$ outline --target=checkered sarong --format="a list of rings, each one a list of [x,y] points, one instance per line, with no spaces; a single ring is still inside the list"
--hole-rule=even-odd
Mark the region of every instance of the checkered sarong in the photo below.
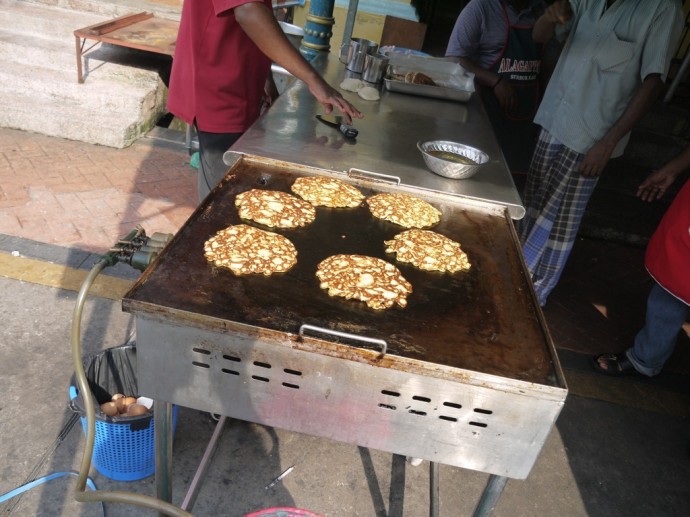
[[[542,129],[530,168],[525,189],[524,200],[526,215],[517,225],[523,249],[523,254],[535,288],[540,304],[545,305],[547,298],[557,283],[574,244],[578,229],[588,202],[598,179],[585,177],[580,174],[578,169],[584,155],[568,148]]]

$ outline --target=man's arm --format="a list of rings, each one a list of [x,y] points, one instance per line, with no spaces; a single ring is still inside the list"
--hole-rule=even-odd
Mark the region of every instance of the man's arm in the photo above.
[[[637,192],[637,196],[644,201],[653,201],[661,198],[679,175],[690,168],[690,145],[688,145],[680,154],[665,165],[648,176],[639,186]]]
[[[564,24],[572,18],[573,13],[570,4],[567,0],[558,0],[547,7],[544,13],[535,23],[532,33],[532,37],[535,42],[544,44],[551,40],[555,34],[555,28],[557,24]]]
[[[475,75],[475,82],[484,86],[492,90],[502,108],[505,110],[515,109],[517,104],[517,94],[514,87],[507,80],[503,80],[502,76],[489,70],[483,68],[476,64],[469,57],[453,57],[452,60],[458,63],[465,69]]]
[[[608,162],[614,149],[619,141],[630,131],[649,110],[663,89],[664,85],[659,74],[650,74],[644,80],[630,101],[626,109],[621,116],[605,135],[588,150],[580,166],[579,170],[582,175],[588,177],[596,177],[600,175]]]
[[[287,70],[296,77],[306,83],[310,91],[317,101],[323,105],[325,113],[331,113],[334,107],[343,113],[348,123],[354,118],[363,118],[362,114],[337,91],[326,82],[291,44],[281,29],[273,14],[264,4],[257,2],[248,2],[233,9],[237,21],[244,31],[267,57]]]

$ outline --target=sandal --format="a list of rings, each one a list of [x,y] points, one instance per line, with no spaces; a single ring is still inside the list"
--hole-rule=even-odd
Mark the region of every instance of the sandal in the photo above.
[[[595,371],[601,374],[612,376],[618,376],[630,374],[639,374],[628,358],[625,352],[621,353],[606,353],[591,357],[591,365]],[[603,368],[600,363],[600,359],[604,361],[607,368]]]

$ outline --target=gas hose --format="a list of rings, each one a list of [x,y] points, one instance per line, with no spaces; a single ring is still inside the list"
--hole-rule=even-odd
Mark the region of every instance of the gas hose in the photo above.
[[[83,397],[86,420],[86,438],[83,455],[75,489],[75,500],[79,502],[113,502],[130,504],[150,509],[169,516],[182,516],[191,517],[192,514],[168,502],[149,496],[129,492],[100,490],[92,491],[86,491],[86,484],[91,463],[95,440],[95,407],[92,395]],[[84,394],[91,393],[82,361],[81,332],[81,323],[83,310],[89,290],[97,277],[106,267],[114,265],[118,262],[118,254],[117,250],[111,250],[93,267],[81,286],[73,312],[71,332],[71,346],[74,372],[79,391]],[[137,237],[143,233],[143,229],[139,227],[129,234],[125,239]]]

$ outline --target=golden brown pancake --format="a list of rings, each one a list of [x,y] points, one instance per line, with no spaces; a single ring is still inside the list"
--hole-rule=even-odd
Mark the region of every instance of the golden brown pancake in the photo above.
[[[329,295],[364,301],[370,307],[378,310],[390,308],[396,303],[401,307],[405,307],[407,303],[407,297],[412,291],[412,285],[406,280],[395,266],[383,260],[373,257],[358,255],[335,255],[324,260],[318,265],[316,275],[321,282],[320,287],[328,290]]]
[[[270,227],[287,228],[293,228],[307,225],[315,219],[315,207],[310,203],[285,192],[255,189],[237,194],[235,204],[238,208],[240,218],[250,220]]]
[[[447,272],[468,271],[471,266],[465,252],[461,249],[460,244],[438,233],[427,230],[412,229],[400,233],[391,240],[385,241],[387,253],[395,253],[398,261],[410,263],[423,270]]]
[[[270,275],[274,273],[288,271],[297,261],[297,251],[292,242],[283,236],[246,225],[241,224],[228,227],[218,232],[204,243],[204,252],[206,259],[219,267],[227,268],[237,275],[254,274]]]
[[[367,200],[371,213],[378,218],[390,221],[407,228],[422,228],[432,226],[440,221],[441,212],[425,201],[410,195],[401,193],[382,193],[369,198]]]
[[[316,206],[322,206],[335,208],[346,207],[355,207],[359,206],[365,197],[357,188],[339,179],[320,176],[312,177],[300,177],[292,185],[291,190],[304,199]]]

